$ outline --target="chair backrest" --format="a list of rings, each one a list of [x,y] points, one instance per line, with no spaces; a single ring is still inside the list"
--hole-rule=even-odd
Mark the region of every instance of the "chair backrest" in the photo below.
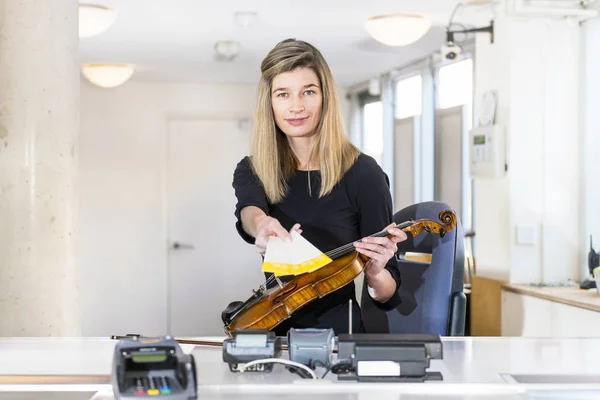
[[[442,336],[462,335],[464,331],[464,315],[466,308],[463,291],[464,275],[464,237],[461,223],[457,215],[457,226],[443,237],[434,234],[422,233],[413,238],[409,235],[407,240],[398,244],[398,255],[408,252],[431,253],[431,263],[399,260],[399,265],[402,281],[399,289],[402,302],[396,309],[386,312],[376,307],[368,293],[365,280],[362,290],[361,305],[364,323],[368,332],[387,333],[419,333],[438,334]],[[399,223],[411,219],[431,219],[439,222],[439,212],[452,208],[444,202],[430,201],[412,205],[394,214],[394,222]]]

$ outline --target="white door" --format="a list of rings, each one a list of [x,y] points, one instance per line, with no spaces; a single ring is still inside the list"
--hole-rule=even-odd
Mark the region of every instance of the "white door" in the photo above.
[[[180,336],[223,335],[221,312],[231,301],[246,300],[264,279],[260,270],[261,258],[254,248],[240,238],[235,228],[234,210],[236,201],[232,186],[233,174],[236,164],[247,154],[249,134],[248,129],[241,129],[237,120],[173,120],[168,123],[167,177],[168,239],[170,245],[168,259],[169,293],[169,334]]]

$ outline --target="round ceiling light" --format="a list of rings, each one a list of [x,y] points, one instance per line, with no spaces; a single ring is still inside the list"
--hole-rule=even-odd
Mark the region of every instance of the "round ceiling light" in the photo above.
[[[419,40],[428,32],[431,27],[431,21],[423,16],[414,14],[388,14],[386,15],[379,15],[368,18],[365,24],[366,31],[376,40],[388,46],[405,46],[413,43]]]
[[[134,65],[123,63],[90,63],[88,64],[83,64],[81,68],[84,76],[93,84],[99,87],[106,88],[114,88],[122,85],[130,79],[134,71]]]
[[[116,13],[114,9],[101,4],[85,3],[79,3],[79,38],[85,38],[94,36],[104,32],[113,24],[116,18]]]
[[[242,49],[241,43],[237,41],[217,41],[214,48],[217,61],[233,61],[240,53]]]

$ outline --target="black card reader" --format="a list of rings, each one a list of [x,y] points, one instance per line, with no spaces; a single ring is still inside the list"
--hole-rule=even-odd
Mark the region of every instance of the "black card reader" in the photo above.
[[[179,343],[169,336],[163,337],[139,337],[123,338],[116,344],[113,357],[112,376],[112,383],[115,399],[127,400],[148,397],[173,400],[191,400],[197,398],[197,384],[196,369],[193,355],[183,353]]]

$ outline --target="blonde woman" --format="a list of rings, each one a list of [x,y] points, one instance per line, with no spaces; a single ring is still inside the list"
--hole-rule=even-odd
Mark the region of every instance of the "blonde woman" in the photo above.
[[[238,232],[245,241],[256,246],[259,252],[264,253],[269,237],[275,235],[289,241],[291,231],[296,230],[324,253],[353,241],[357,251],[371,258],[365,265],[364,274],[371,297],[380,308],[391,309],[398,305],[400,278],[395,257],[398,242],[406,240],[406,234],[400,230],[391,228],[393,210],[388,178],[374,159],[360,152],[345,136],[334,82],[329,67],[320,52],[314,46],[302,41],[290,39],[281,42],[273,48],[262,62],[252,137],[251,154],[240,161],[235,170],[233,180],[237,204],[235,212]],[[284,336],[290,328],[333,328],[336,334],[348,332],[348,300],[353,299],[353,332],[365,332],[356,298],[354,284],[350,284],[323,298],[310,303],[274,329],[278,335]],[[384,229],[389,229],[390,238],[365,238]]]

